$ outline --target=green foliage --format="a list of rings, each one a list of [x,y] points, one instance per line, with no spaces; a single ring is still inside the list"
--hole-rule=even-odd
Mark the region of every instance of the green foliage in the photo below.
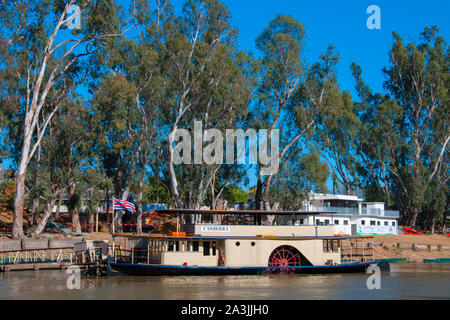
[[[8,181],[10,182],[4,182],[0,184],[0,202],[7,203],[9,204],[10,209],[13,205],[13,200],[14,202],[16,183],[15,185],[15,182]]]
[[[146,184],[143,189],[143,198],[142,203],[163,203],[171,205],[173,202],[168,188],[153,177],[149,178],[149,184]]]
[[[449,50],[445,39],[438,35],[439,31],[436,27],[426,27],[421,36],[421,42],[405,44],[400,36],[394,32],[394,43],[389,53],[390,63],[383,71],[386,77],[384,86],[390,95],[373,94],[361,79],[361,69],[354,64],[352,68],[358,93],[362,102],[356,106],[361,124],[358,128],[358,138],[355,142],[360,162],[358,170],[364,184],[370,186],[379,190],[382,199],[388,203],[393,203],[402,213],[403,222],[407,225],[414,225],[418,217],[423,214],[422,221],[432,219],[436,211],[442,212],[444,200],[448,193],[448,162],[449,122],[450,107],[448,94],[449,90]]]
[[[248,192],[236,186],[229,186],[225,188],[223,199],[224,198],[230,204],[232,204],[236,202],[247,202],[248,200]]]
[[[326,163],[320,161],[320,157],[316,151],[312,150],[301,158],[294,158],[293,160],[285,162],[280,171],[275,177],[273,185],[270,194],[270,201],[273,203],[278,202],[283,209],[288,210],[299,210],[303,208],[304,200],[306,200],[311,192],[322,193],[327,193],[326,182],[329,176],[329,169]]]

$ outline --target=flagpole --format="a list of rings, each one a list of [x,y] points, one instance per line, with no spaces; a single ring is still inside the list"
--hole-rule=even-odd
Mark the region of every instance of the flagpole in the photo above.
[[[112,231],[114,235],[115,233],[115,196],[113,199],[113,212],[112,227]]]

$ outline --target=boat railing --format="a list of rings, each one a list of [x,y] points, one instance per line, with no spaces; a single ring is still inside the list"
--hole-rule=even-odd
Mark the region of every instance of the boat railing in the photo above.
[[[125,249],[118,247],[114,250],[114,262],[137,264],[145,263],[148,264],[160,264],[163,251],[159,250],[141,249],[139,248]]]
[[[368,242],[366,238],[360,238],[356,237],[343,240],[341,246],[341,263],[363,263],[375,261],[374,257],[375,253],[374,247]]]

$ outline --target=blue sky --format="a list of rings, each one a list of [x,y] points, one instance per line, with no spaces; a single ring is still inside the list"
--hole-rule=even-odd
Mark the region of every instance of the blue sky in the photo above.
[[[233,25],[239,29],[239,48],[246,51],[252,51],[257,54],[254,43],[255,39],[274,17],[278,14],[292,15],[295,19],[302,22],[306,31],[306,56],[307,62],[312,63],[324,52],[329,44],[333,44],[341,58],[338,67],[339,82],[342,90],[347,90],[355,95],[350,69],[351,62],[355,62],[362,67],[364,79],[374,91],[381,92],[383,79],[382,68],[388,64],[388,52],[392,44],[392,31],[396,31],[408,42],[418,40],[425,26],[437,25],[442,35],[448,40],[450,31],[450,1],[446,0],[433,1],[364,1],[355,1],[343,0],[339,1],[323,0],[319,1],[259,0],[222,0],[231,12]],[[365,24],[370,15],[365,12],[370,5],[376,5],[380,7],[381,13],[381,30],[369,30]]]

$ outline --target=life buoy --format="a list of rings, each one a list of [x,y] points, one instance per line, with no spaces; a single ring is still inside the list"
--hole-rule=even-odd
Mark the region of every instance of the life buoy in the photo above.
[[[219,258],[219,264],[221,265],[225,265],[225,255],[224,253],[220,253]]]

